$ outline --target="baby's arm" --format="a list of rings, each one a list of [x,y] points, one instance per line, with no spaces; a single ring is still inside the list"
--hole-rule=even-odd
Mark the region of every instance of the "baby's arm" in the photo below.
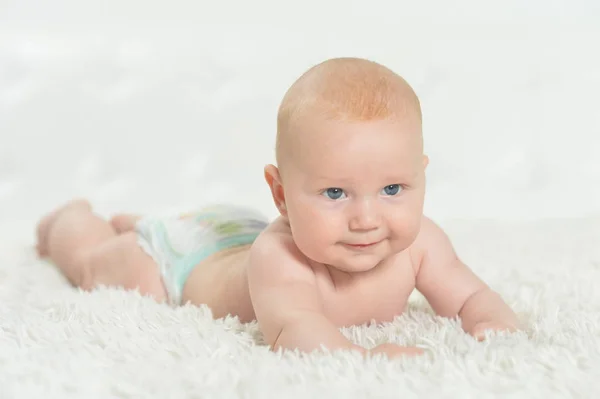
[[[254,244],[251,251],[248,275],[250,294],[259,326],[268,344],[275,350],[280,348],[310,352],[324,347],[328,350],[349,349],[358,351],[363,354],[379,352],[384,352],[391,356],[420,353],[420,350],[392,345],[383,345],[375,350],[369,351],[349,341],[324,314],[313,271],[290,239],[273,234],[260,236]]]
[[[483,338],[485,329],[515,331],[518,327],[518,321],[516,315],[502,299],[499,294],[491,289],[478,277],[458,258],[448,237],[443,230],[428,218],[424,218],[421,231],[415,244],[414,259],[417,266],[416,287],[426,298],[436,313],[445,317],[453,317],[457,315],[461,318],[464,330],[478,338]]]
[[[318,349],[321,344],[331,350],[338,349],[355,349],[361,351],[360,347],[349,342],[333,324],[324,316],[315,282],[315,276],[311,267],[302,261],[302,256],[290,241],[273,234],[259,237],[251,250],[248,278],[251,298],[259,326],[266,340],[273,348],[296,349],[307,352]]]

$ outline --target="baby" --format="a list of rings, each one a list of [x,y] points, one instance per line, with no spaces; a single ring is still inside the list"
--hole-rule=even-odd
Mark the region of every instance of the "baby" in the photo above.
[[[389,322],[404,311],[413,288],[422,293],[438,316],[461,318],[464,330],[481,340],[486,330],[516,331],[519,320],[505,302],[458,258],[445,232],[423,214],[427,160],[423,150],[422,121],[419,99],[405,80],[381,64],[358,58],[335,58],[316,65],[303,74],[287,91],[279,108],[276,147],[276,165],[267,165],[263,173],[280,216],[270,222],[253,210],[227,204],[205,208],[193,213],[170,218],[157,218],[120,214],[107,221],[93,213],[89,202],[79,199],[70,202],[41,219],[37,231],[39,256],[50,258],[72,284],[88,291],[100,285],[129,288],[175,306],[187,303],[208,305],[216,319],[234,314],[244,323],[256,320],[270,347],[305,351],[351,349],[367,355],[381,352],[391,357],[421,353],[420,349],[385,343],[368,351],[344,338],[339,327],[372,322]]]

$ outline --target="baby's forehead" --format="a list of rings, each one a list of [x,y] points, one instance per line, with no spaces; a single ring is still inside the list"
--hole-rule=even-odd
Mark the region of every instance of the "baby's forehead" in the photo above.
[[[301,151],[337,151],[358,146],[366,149],[382,144],[406,151],[422,151],[422,135],[420,123],[404,119],[387,119],[364,121],[337,119],[327,119],[316,117],[307,117],[305,121],[297,126],[290,132],[289,139],[293,141],[292,150]]]
[[[406,134],[389,131],[380,132],[376,130],[372,132],[360,128],[356,131],[320,132],[313,131],[305,135],[303,140],[299,141],[291,147],[290,160],[306,171],[312,173],[322,172],[331,175],[357,174],[363,171],[370,171],[378,175],[387,170],[412,170],[422,161],[422,146],[413,134]]]

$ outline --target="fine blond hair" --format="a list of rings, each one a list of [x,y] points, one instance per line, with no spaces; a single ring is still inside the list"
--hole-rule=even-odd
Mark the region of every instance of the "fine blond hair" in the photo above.
[[[311,115],[329,120],[352,121],[365,121],[416,116],[420,122],[422,117],[419,99],[408,83],[400,76],[388,68],[376,62],[359,58],[333,58],[311,67],[295,81],[285,94],[279,107],[277,121],[276,155],[277,163],[281,164],[281,157],[285,150],[286,144],[295,127],[302,118]]]

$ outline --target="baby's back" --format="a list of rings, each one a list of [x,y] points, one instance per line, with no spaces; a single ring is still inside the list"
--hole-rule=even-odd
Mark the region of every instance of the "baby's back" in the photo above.
[[[193,269],[183,289],[183,303],[190,302],[195,305],[207,305],[211,310],[214,318],[221,318],[229,315],[238,316],[241,322],[249,322],[256,319],[250,298],[247,279],[247,270],[249,258],[250,244],[234,248],[221,251],[204,260]]]

